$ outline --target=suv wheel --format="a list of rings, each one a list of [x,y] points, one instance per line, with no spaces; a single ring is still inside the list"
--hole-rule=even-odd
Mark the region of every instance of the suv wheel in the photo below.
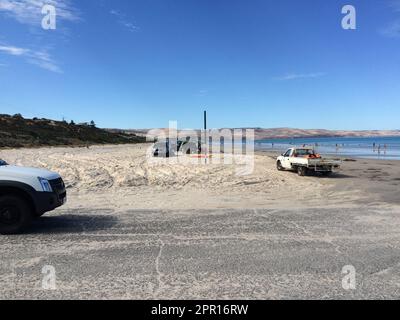
[[[306,167],[302,167],[300,165],[297,169],[298,175],[301,176],[306,176],[308,172],[308,169]]]
[[[283,167],[281,163],[281,161],[277,161],[277,170],[279,171],[283,171]]]
[[[26,201],[22,198],[17,196],[12,195],[0,196],[0,234],[7,235],[20,233],[28,227],[32,220],[33,216],[30,208]]]

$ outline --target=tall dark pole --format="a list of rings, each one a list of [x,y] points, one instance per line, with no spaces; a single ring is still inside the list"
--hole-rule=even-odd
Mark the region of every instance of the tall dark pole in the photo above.
[[[207,111],[204,111],[204,138],[205,142],[204,146],[205,150],[204,155],[205,159],[205,163],[207,164],[208,148],[208,143],[207,126]]]

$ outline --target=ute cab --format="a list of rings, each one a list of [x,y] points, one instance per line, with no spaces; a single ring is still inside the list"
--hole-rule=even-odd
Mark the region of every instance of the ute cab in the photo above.
[[[0,234],[13,234],[22,232],[29,226],[33,219],[41,216],[45,213],[53,210],[61,206],[66,203],[67,197],[65,185],[60,175],[54,172],[42,169],[30,168],[9,165],[4,161],[0,159]]]
[[[339,170],[342,161],[335,160],[323,159],[321,155],[317,154],[313,148],[305,147],[300,148],[291,148],[277,158],[277,169],[280,171],[284,170],[288,170],[297,171],[300,176],[304,176],[309,173],[314,172],[319,173],[323,175],[328,175],[332,174],[335,170]]]

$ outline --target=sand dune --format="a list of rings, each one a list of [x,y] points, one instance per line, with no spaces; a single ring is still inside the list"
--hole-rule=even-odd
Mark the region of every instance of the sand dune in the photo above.
[[[68,207],[83,208],[160,209],[267,208],[291,208],[357,206],[366,206],[383,200],[390,203],[396,203],[398,188],[400,184],[400,171],[397,161],[360,160],[355,162],[344,162],[341,173],[331,178],[309,177],[298,177],[296,173],[276,171],[275,155],[267,153],[257,153],[254,157],[254,171],[246,176],[237,174],[244,168],[243,163],[229,164],[218,163],[204,165],[204,160],[195,163],[177,163],[171,159],[156,159],[147,157],[150,144],[141,145],[97,146],[89,148],[50,148],[7,150],[1,151],[0,157],[9,163],[24,166],[42,167],[60,173],[66,182],[69,198]]]
[[[70,206],[102,207],[166,208],[251,208],[275,206],[316,206],[337,205],[336,200],[351,202],[360,197],[356,187],[354,190],[346,190],[346,194],[337,189],[333,191],[334,181],[312,177],[299,178],[295,173],[276,171],[274,158],[266,154],[256,154],[254,158],[254,172],[244,176],[238,175],[238,164],[202,164],[172,163],[167,159],[150,160],[145,156],[150,145],[126,145],[122,146],[101,146],[88,148],[53,148],[6,150],[2,151],[0,157],[12,164],[45,168],[61,173],[68,188]]]
[[[226,188],[236,188],[240,190],[246,189],[246,185],[256,186],[257,190],[282,186],[289,178],[276,171],[274,166],[267,166],[251,175],[243,177],[236,174],[237,165],[213,164],[205,165],[201,160],[193,159],[199,164],[173,163],[173,159],[147,159],[146,154],[148,146],[128,145],[126,146],[114,146],[86,148],[29,149],[3,152],[3,158],[10,163],[26,166],[43,167],[58,172],[63,176],[68,187],[77,192],[102,191],[111,189],[153,187],[169,190],[179,190],[189,188],[222,191]]]

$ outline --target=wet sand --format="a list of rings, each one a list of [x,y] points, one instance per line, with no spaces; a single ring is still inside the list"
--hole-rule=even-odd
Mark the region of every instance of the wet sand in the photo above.
[[[381,203],[382,205],[389,204],[400,204],[400,198],[399,194],[400,186],[400,161],[396,160],[382,160],[355,158],[343,158],[329,157],[342,160],[341,169],[336,173],[330,177],[326,178],[315,176],[319,183],[332,189],[326,196],[327,201],[332,195],[332,191],[337,193],[350,195],[355,193],[359,194],[352,200],[358,204],[370,204]],[[265,156],[273,160],[280,154],[276,152],[257,152],[257,154]]]

